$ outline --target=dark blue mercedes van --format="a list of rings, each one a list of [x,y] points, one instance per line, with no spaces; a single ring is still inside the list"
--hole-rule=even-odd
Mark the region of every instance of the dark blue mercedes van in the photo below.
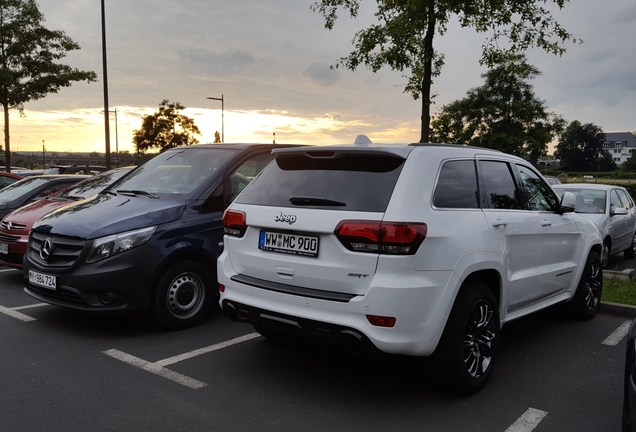
[[[160,325],[169,329],[182,329],[198,324],[217,300],[216,259],[223,236],[222,214],[229,203],[272,159],[271,150],[284,145],[246,144],[206,144],[170,149],[156,156],[101,193],[89,199],[60,208],[37,221],[32,229],[23,265],[26,293],[43,302],[74,309],[97,313],[150,312]]]

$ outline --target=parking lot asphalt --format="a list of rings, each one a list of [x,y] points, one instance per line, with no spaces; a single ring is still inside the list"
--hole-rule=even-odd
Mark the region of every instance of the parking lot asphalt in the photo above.
[[[22,292],[21,272],[0,267],[0,395],[0,431],[99,431],[193,431],[414,431],[609,431],[620,430],[626,328],[636,315],[636,308],[604,303],[600,314],[590,321],[571,321],[556,307],[507,324],[503,329],[499,355],[492,379],[482,391],[472,396],[455,396],[434,383],[435,371],[429,370],[426,362],[416,358],[383,355],[351,356],[332,348],[310,344],[277,345],[258,336],[250,326],[229,322],[216,309],[202,325],[185,331],[165,332],[155,327],[146,317],[96,317],[38,303]]]

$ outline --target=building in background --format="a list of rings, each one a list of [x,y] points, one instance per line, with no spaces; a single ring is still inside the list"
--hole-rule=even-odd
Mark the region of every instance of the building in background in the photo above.
[[[620,165],[629,159],[634,151],[636,150],[636,136],[629,132],[605,132],[606,140],[603,145],[603,149],[609,152],[612,156],[616,164]]]

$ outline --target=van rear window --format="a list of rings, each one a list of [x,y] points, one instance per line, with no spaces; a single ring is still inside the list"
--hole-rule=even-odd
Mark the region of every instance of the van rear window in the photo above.
[[[391,154],[337,153],[327,150],[305,152],[278,154],[274,162],[267,166],[261,173],[243,192],[236,201],[240,203],[284,207],[300,207],[335,210],[385,212],[404,163],[404,159]]]

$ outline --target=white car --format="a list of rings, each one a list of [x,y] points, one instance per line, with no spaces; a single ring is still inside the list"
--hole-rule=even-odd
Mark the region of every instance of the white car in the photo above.
[[[634,259],[636,255],[636,206],[631,196],[624,187],[599,184],[579,184],[569,183],[561,185],[552,186],[558,195],[562,195],[566,191],[572,192],[576,197],[575,212],[593,221],[598,228],[603,240],[603,250],[601,257],[603,268],[607,267],[610,256],[622,252],[627,259]]]
[[[275,339],[291,334],[337,343],[350,352],[380,351],[414,356],[432,356],[447,384],[462,392],[474,392],[483,386],[492,372],[502,324],[558,303],[568,302],[572,311],[581,318],[591,319],[599,308],[602,290],[601,239],[594,223],[573,213],[575,197],[567,192],[561,201],[533,166],[519,158],[487,149],[445,144],[418,144],[409,146],[329,147],[274,150],[274,161],[254,179],[224,213],[224,248],[217,265],[221,306],[227,318],[251,324],[264,337]]]

